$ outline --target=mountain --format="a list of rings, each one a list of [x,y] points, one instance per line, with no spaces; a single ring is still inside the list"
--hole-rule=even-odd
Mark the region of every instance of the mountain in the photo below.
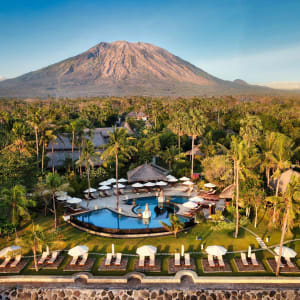
[[[300,90],[300,82],[271,82],[269,83],[261,84],[261,86],[264,86],[275,89],[288,90]]]
[[[143,95],[156,96],[189,96],[248,93],[270,93],[272,90],[265,87],[253,86],[238,82],[224,81],[213,76],[184,60],[155,45],[140,42],[134,43],[123,41],[117,41],[110,43],[103,42],[78,55],[33,72],[28,73],[13,79],[8,79],[0,82],[0,97],[39,97],[56,96],[60,97],[105,96]]]

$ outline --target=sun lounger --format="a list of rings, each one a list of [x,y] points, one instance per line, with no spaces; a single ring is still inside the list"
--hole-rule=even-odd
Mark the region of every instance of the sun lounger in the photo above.
[[[70,264],[72,266],[76,265],[77,259],[78,261],[78,256],[74,256],[71,261]]]
[[[46,250],[44,253],[43,251],[41,258],[39,259],[38,264],[43,265],[47,258],[48,258],[49,254]]]
[[[185,261],[185,266],[190,266],[191,265],[190,260],[190,254],[189,253],[185,253],[184,257]]]
[[[117,253],[116,256],[115,265],[120,266],[121,265],[122,253]]]
[[[152,267],[156,266],[155,265],[155,255],[151,255],[150,258],[149,266]]]
[[[175,261],[174,265],[176,266],[180,266],[181,265],[180,262],[180,253],[175,253]]]
[[[48,261],[48,264],[53,264],[57,258],[59,253],[59,251],[53,251],[51,257]]]
[[[119,192],[122,196],[123,195],[125,194],[123,189],[120,189]]]
[[[208,259],[209,267],[210,267],[214,268],[215,266],[214,259],[213,261],[213,256],[212,255],[208,255]]]
[[[251,253],[251,261],[253,265],[254,266],[258,266],[259,265],[256,259],[256,257],[255,253]]]
[[[91,200],[91,198],[88,194],[84,194],[85,199],[87,200]]]
[[[10,267],[17,267],[17,266],[20,262],[22,258],[22,255],[20,254],[16,256],[14,260],[11,264]]]
[[[291,261],[289,257],[286,257],[285,259],[287,263],[288,268],[295,268],[296,267],[294,263]]]
[[[91,196],[92,199],[97,199],[97,198],[93,193],[89,195]]]
[[[276,264],[277,264],[279,260],[279,256],[275,256],[275,258]],[[280,259],[280,267],[283,268],[284,266],[284,265],[281,261]]]
[[[107,253],[106,259],[105,262],[105,266],[110,266],[112,258],[112,253]]]
[[[218,258],[219,266],[224,268],[225,266],[222,255],[219,255]]]
[[[10,261],[11,259],[10,255],[9,257],[8,255],[2,263],[1,262],[0,268],[5,268]]]
[[[242,263],[244,266],[248,266],[248,263],[247,258],[245,253],[241,253],[241,257]]]
[[[140,267],[144,267],[145,259],[145,257],[144,256],[140,256],[139,258],[139,262],[138,266]]]
[[[88,257],[88,253],[85,253],[82,257],[79,263],[80,266],[84,266],[86,264]]]
[[[107,191],[104,191],[104,194],[109,197],[110,196],[112,195]]]

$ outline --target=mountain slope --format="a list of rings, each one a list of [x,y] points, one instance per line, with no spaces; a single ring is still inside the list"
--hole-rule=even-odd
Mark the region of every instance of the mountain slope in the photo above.
[[[176,96],[184,96],[243,93],[261,92],[265,93],[272,90],[267,88],[242,84],[237,82],[224,81],[215,77],[161,48],[147,43],[130,43],[123,40],[111,43],[101,43],[83,53],[47,67],[18,77],[0,82],[0,96],[23,97],[44,97],[57,95],[70,97],[114,95],[116,96],[131,95]]]

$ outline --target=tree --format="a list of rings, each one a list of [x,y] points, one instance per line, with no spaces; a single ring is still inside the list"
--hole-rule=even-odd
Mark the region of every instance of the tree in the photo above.
[[[170,225],[169,225],[164,222],[160,221],[160,222],[164,228],[166,228],[168,231],[173,233],[175,238],[177,238],[177,232],[184,228],[184,223],[179,219],[178,215],[177,215],[174,213],[169,215]]]
[[[240,126],[241,124],[240,131],[240,135],[246,142],[249,148],[251,143],[253,145],[257,144],[262,134],[263,126],[260,118],[254,115],[246,114],[246,117],[240,120]]]
[[[116,208],[118,211],[119,205],[119,200],[118,179],[118,167],[119,155],[126,156],[124,157],[130,158],[132,153],[138,150],[133,146],[129,143],[135,138],[127,136],[127,132],[125,128],[114,128],[113,132],[110,135],[109,143],[105,146],[106,148],[104,152],[102,153],[101,157],[105,162],[109,159],[114,157],[115,161],[116,191]]]
[[[277,262],[276,272],[276,276],[279,276],[281,258],[283,245],[286,232],[290,233],[293,227],[293,223],[297,216],[300,212],[300,177],[296,178],[296,176],[292,176],[291,180],[289,184],[285,193],[282,198],[282,208],[284,217],[282,223],[281,234],[279,254],[279,258]]]
[[[1,193],[5,204],[10,208],[11,218],[11,222],[15,227],[19,222],[20,217],[25,217],[23,216],[30,218],[30,214],[29,213],[28,208],[31,207],[35,206],[35,202],[32,200],[27,198],[26,195],[26,190],[24,186],[20,185],[17,185],[9,189],[3,189]]]

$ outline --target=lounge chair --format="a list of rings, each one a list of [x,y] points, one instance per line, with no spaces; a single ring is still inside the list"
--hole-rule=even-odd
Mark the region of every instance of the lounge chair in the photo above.
[[[223,268],[225,267],[225,266],[222,255],[219,255],[218,258],[219,266]]]
[[[78,256],[73,256],[72,261],[71,259],[70,265],[72,266],[76,265],[77,259],[78,261]]]
[[[7,256],[3,262],[1,263],[0,268],[5,268],[10,261],[11,260],[11,256]]]
[[[107,191],[104,191],[104,194],[109,197],[110,196],[112,195]]]
[[[258,262],[257,262],[255,253],[251,253],[251,261],[253,266],[259,266]]]
[[[140,256],[139,258],[139,262],[138,266],[140,267],[144,267],[145,259],[145,257],[144,256]]]
[[[88,253],[85,253],[82,257],[79,263],[80,266],[84,266],[86,264],[88,257]]]
[[[123,195],[125,194],[123,189],[120,189],[119,192],[122,196]]]
[[[60,251],[53,251],[51,257],[48,261],[48,264],[53,264],[56,260],[58,256],[59,252]]]
[[[280,256],[275,256],[276,265],[278,263],[279,257]],[[284,266],[285,265],[281,262],[281,258],[280,261],[280,267],[283,268]]]
[[[155,255],[151,255],[150,258],[149,266],[152,267],[156,266],[155,265]]]
[[[175,261],[174,265],[176,266],[180,266],[181,265],[180,260],[180,253],[175,253]]]
[[[20,262],[22,258],[22,255],[20,254],[16,256],[14,260],[11,264],[10,267],[17,267],[17,266]]]
[[[91,198],[88,194],[84,194],[85,199],[87,200],[91,200]]]
[[[105,266],[110,266],[111,264],[112,257],[112,253],[107,253],[106,259],[105,262]]]
[[[241,257],[242,263],[244,266],[248,266],[248,263],[247,258],[245,253],[241,253]]]
[[[91,196],[92,199],[97,199],[97,198],[93,193],[89,195]]]
[[[293,263],[289,257],[286,257],[285,259],[287,263],[288,268],[296,268],[295,264]]]
[[[41,264],[45,264],[44,263],[48,257],[49,256],[49,252],[45,251],[46,252],[43,252],[41,257],[38,262],[38,264],[43,265]]]
[[[120,266],[121,265],[122,253],[117,253],[116,256],[115,264],[116,266]]]
[[[215,266],[214,260],[212,255],[208,255],[208,259],[209,267],[210,267],[214,268]]]
[[[191,265],[190,260],[190,254],[189,253],[185,253],[184,256],[185,262],[185,266],[190,266]]]

